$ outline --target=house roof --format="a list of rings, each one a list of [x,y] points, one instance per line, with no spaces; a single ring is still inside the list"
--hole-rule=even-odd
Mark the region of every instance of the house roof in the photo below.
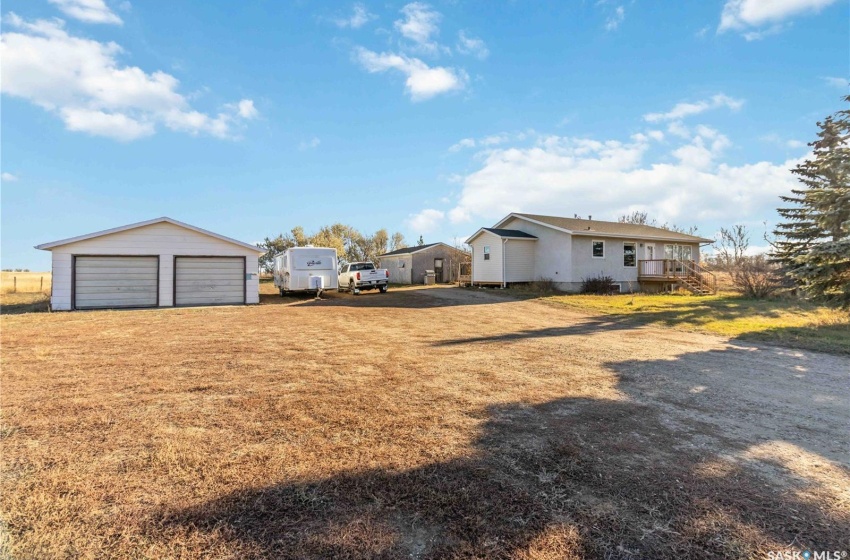
[[[99,231],[83,235],[47,243],[35,246],[36,249],[48,250],[65,245],[112,234],[139,228],[163,222],[168,223],[212,237],[245,248],[253,250],[259,254],[265,253],[265,251],[260,249],[255,245],[243,242],[167,217],[162,217],[149,220],[130,224],[106,230]]]
[[[576,218],[569,218],[521,213],[511,213],[495,225],[500,226],[513,218],[518,218],[563,231],[574,235],[612,237],[621,237],[647,239],[655,239],[667,241],[679,241],[697,243],[710,243],[714,240],[669,230],[653,226]]]
[[[487,228],[481,228],[466,240],[466,243],[470,243],[475,238],[485,231],[496,235],[502,238],[511,239],[519,239],[534,240],[539,239],[535,236],[519,230],[511,229]]]
[[[416,246],[399,249],[392,251],[379,255],[379,257],[395,256],[411,254],[431,248],[439,245],[443,245],[451,249],[455,249],[448,244],[441,242],[437,242],[418,246]]]

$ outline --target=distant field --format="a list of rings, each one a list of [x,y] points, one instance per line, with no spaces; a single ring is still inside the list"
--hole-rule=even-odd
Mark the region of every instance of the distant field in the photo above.
[[[0,290],[3,293],[33,293],[42,292],[49,293],[51,286],[51,279],[52,277],[50,272],[10,272],[4,271],[0,273]]]

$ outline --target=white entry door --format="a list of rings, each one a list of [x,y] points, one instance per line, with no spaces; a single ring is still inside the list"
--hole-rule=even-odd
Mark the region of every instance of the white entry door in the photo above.
[[[650,244],[646,244],[645,247],[645,259],[648,260],[653,260],[654,258],[654,245]]]

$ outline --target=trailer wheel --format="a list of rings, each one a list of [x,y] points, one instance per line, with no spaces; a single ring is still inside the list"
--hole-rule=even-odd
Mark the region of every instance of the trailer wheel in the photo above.
[[[386,285],[381,285],[379,288],[380,293],[386,293],[388,289],[388,286]]]

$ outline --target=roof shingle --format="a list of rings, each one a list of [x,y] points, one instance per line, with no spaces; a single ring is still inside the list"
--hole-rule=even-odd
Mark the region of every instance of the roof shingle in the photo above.
[[[712,242],[713,240],[653,226],[577,218],[568,218],[522,213],[514,213],[511,215],[521,217],[571,231],[577,235],[590,235],[597,233],[630,237],[643,237],[694,242]]]

